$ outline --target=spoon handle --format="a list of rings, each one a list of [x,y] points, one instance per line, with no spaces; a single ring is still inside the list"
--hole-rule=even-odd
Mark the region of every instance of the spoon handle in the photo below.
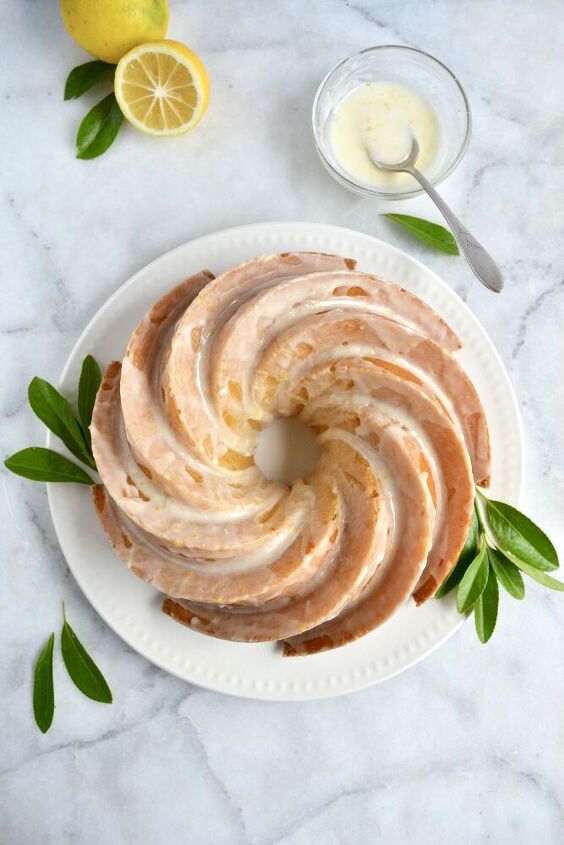
[[[449,225],[461,252],[465,257],[475,275],[486,287],[495,292],[501,292],[504,283],[500,270],[488,252],[471,233],[467,230],[428,180],[414,167],[410,167],[408,172],[419,182],[438,208]]]

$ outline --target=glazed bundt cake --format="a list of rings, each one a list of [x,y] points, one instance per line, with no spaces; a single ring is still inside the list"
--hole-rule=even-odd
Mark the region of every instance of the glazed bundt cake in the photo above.
[[[478,395],[454,355],[461,345],[453,330],[423,301],[395,284],[356,270],[354,260],[323,254],[289,253],[253,259],[214,278],[206,270],[186,280],[158,301],[133,332],[123,361],[108,365],[96,401],[91,430],[94,455],[102,482],[92,490],[101,523],[118,555],[134,573],[167,596],[162,609],[173,618],[207,635],[246,642],[282,640],[285,655],[308,654],[341,646],[375,629],[412,595],[418,604],[431,597],[455,564],[468,532],[473,508],[474,484],[489,484],[490,454],[487,423]],[[297,416],[314,430],[322,454],[313,472],[290,486],[266,479],[253,460],[260,432],[278,416]]]

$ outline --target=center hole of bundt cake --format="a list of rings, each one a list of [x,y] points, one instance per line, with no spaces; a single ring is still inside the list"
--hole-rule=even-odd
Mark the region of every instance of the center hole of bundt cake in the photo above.
[[[312,473],[316,466],[320,455],[320,451],[315,434],[308,425],[295,417],[279,417],[271,425],[260,432],[255,455],[255,463],[268,480],[283,482],[290,485],[298,479]]]

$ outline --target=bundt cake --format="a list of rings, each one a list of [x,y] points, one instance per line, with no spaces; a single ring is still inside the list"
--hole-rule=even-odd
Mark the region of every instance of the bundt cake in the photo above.
[[[454,331],[422,300],[393,283],[356,270],[353,260],[325,254],[289,253],[253,259],[215,278],[207,270],[185,280],[157,302],[132,333],[123,362],[108,365],[96,400],[91,429],[93,451],[102,483],[92,489],[100,521],[118,556],[139,576],[167,596],[162,609],[171,617],[203,633],[224,639],[251,642],[281,640],[285,655],[309,654],[341,646],[377,628],[412,595],[418,605],[433,595],[453,567],[467,535],[473,509],[474,483],[487,486],[491,469],[487,423],[479,397],[454,355],[461,345]],[[321,455],[313,472],[290,486],[266,479],[253,460],[261,430],[279,416],[297,416],[316,433]]]

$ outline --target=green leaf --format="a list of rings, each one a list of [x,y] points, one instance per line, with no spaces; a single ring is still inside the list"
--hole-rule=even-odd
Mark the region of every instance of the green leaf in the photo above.
[[[523,600],[525,593],[525,588],[522,576],[516,565],[506,558],[501,553],[489,548],[488,553],[490,564],[499,582],[510,595],[519,600]]]
[[[493,569],[489,567],[489,572],[486,585],[483,591],[477,600],[474,609],[475,626],[479,638],[482,643],[486,643],[490,638],[495,628],[498,613],[499,593],[496,576]]]
[[[64,663],[73,682],[81,692],[91,699],[104,703],[112,703],[112,695],[109,687],[103,675],[85,649],[68,623],[64,614],[64,605],[63,608],[64,621],[61,636],[61,646]]]
[[[46,482],[75,482],[90,485],[95,483],[86,472],[80,467],[61,455],[49,449],[40,447],[29,447],[14,454],[4,461],[5,466],[12,472],[30,480]]]
[[[458,585],[470,564],[477,554],[479,538],[479,526],[475,510],[473,512],[468,536],[462,549],[457,562],[452,570],[443,583],[435,593],[435,598],[439,599],[448,593]]]
[[[551,589],[564,592],[564,583],[550,576],[544,572],[525,562],[516,560],[515,563],[521,570],[534,580],[540,584]]]
[[[558,556],[553,545],[544,532],[527,517],[515,508],[504,503],[486,499],[486,508],[487,518],[500,550],[512,561],[517,565],[520,560],[538,569],[545,571],[551,571],[557,569],[559,565]]]
[[[84,63],[72,69],[67,78],[64,93],[64,100],[78,98],[109,74],[110,71],[115,71],[115,66],[99,60]]]
[[[71,453],[95,469],[95,464],[89,453],[88,446],[85,441],[81,427],[75,418],[71,407],[67,400],[49,383],[35,376],[29,385],[28,394],[29,403],[36,416],[57,436],[63,441]]]
[[[33,699],[33,708],[36,723],[42,732],[46,733],[52,723],[54,712],[53,655],[54,641],[54,633],[52,633],[43,648],[36,662],[34,676]]]
[[[102,380],[102,374],[99,366],[93,356],[89,355],[84,359],[82,366],[79,383],[77,404],[80,419],[83,431],[90,447],[90,436],[89,427],[91,422],[94,405],[97,393]]]
[[[77,158],[82,159],[92,159],[101,155],[108,149],[115,139],[122,124],[123,116],[113,92],[104,98],[90,110],[81,122],[76,138]]]
[[[457,608],[460,613],[464,613],[471,609],[485,588],[488,577],[488,565],[487,548],[485,544],[482,540],[478,553],[468,568],[461,581],[458,588],[457,599]]]
[[[430,247],[438,251],[451,255],[459,255],[459,250],[456,241],[451,232],[440,225],[415,216],[391,213],[381,215],[399,224],[420,240]]]

